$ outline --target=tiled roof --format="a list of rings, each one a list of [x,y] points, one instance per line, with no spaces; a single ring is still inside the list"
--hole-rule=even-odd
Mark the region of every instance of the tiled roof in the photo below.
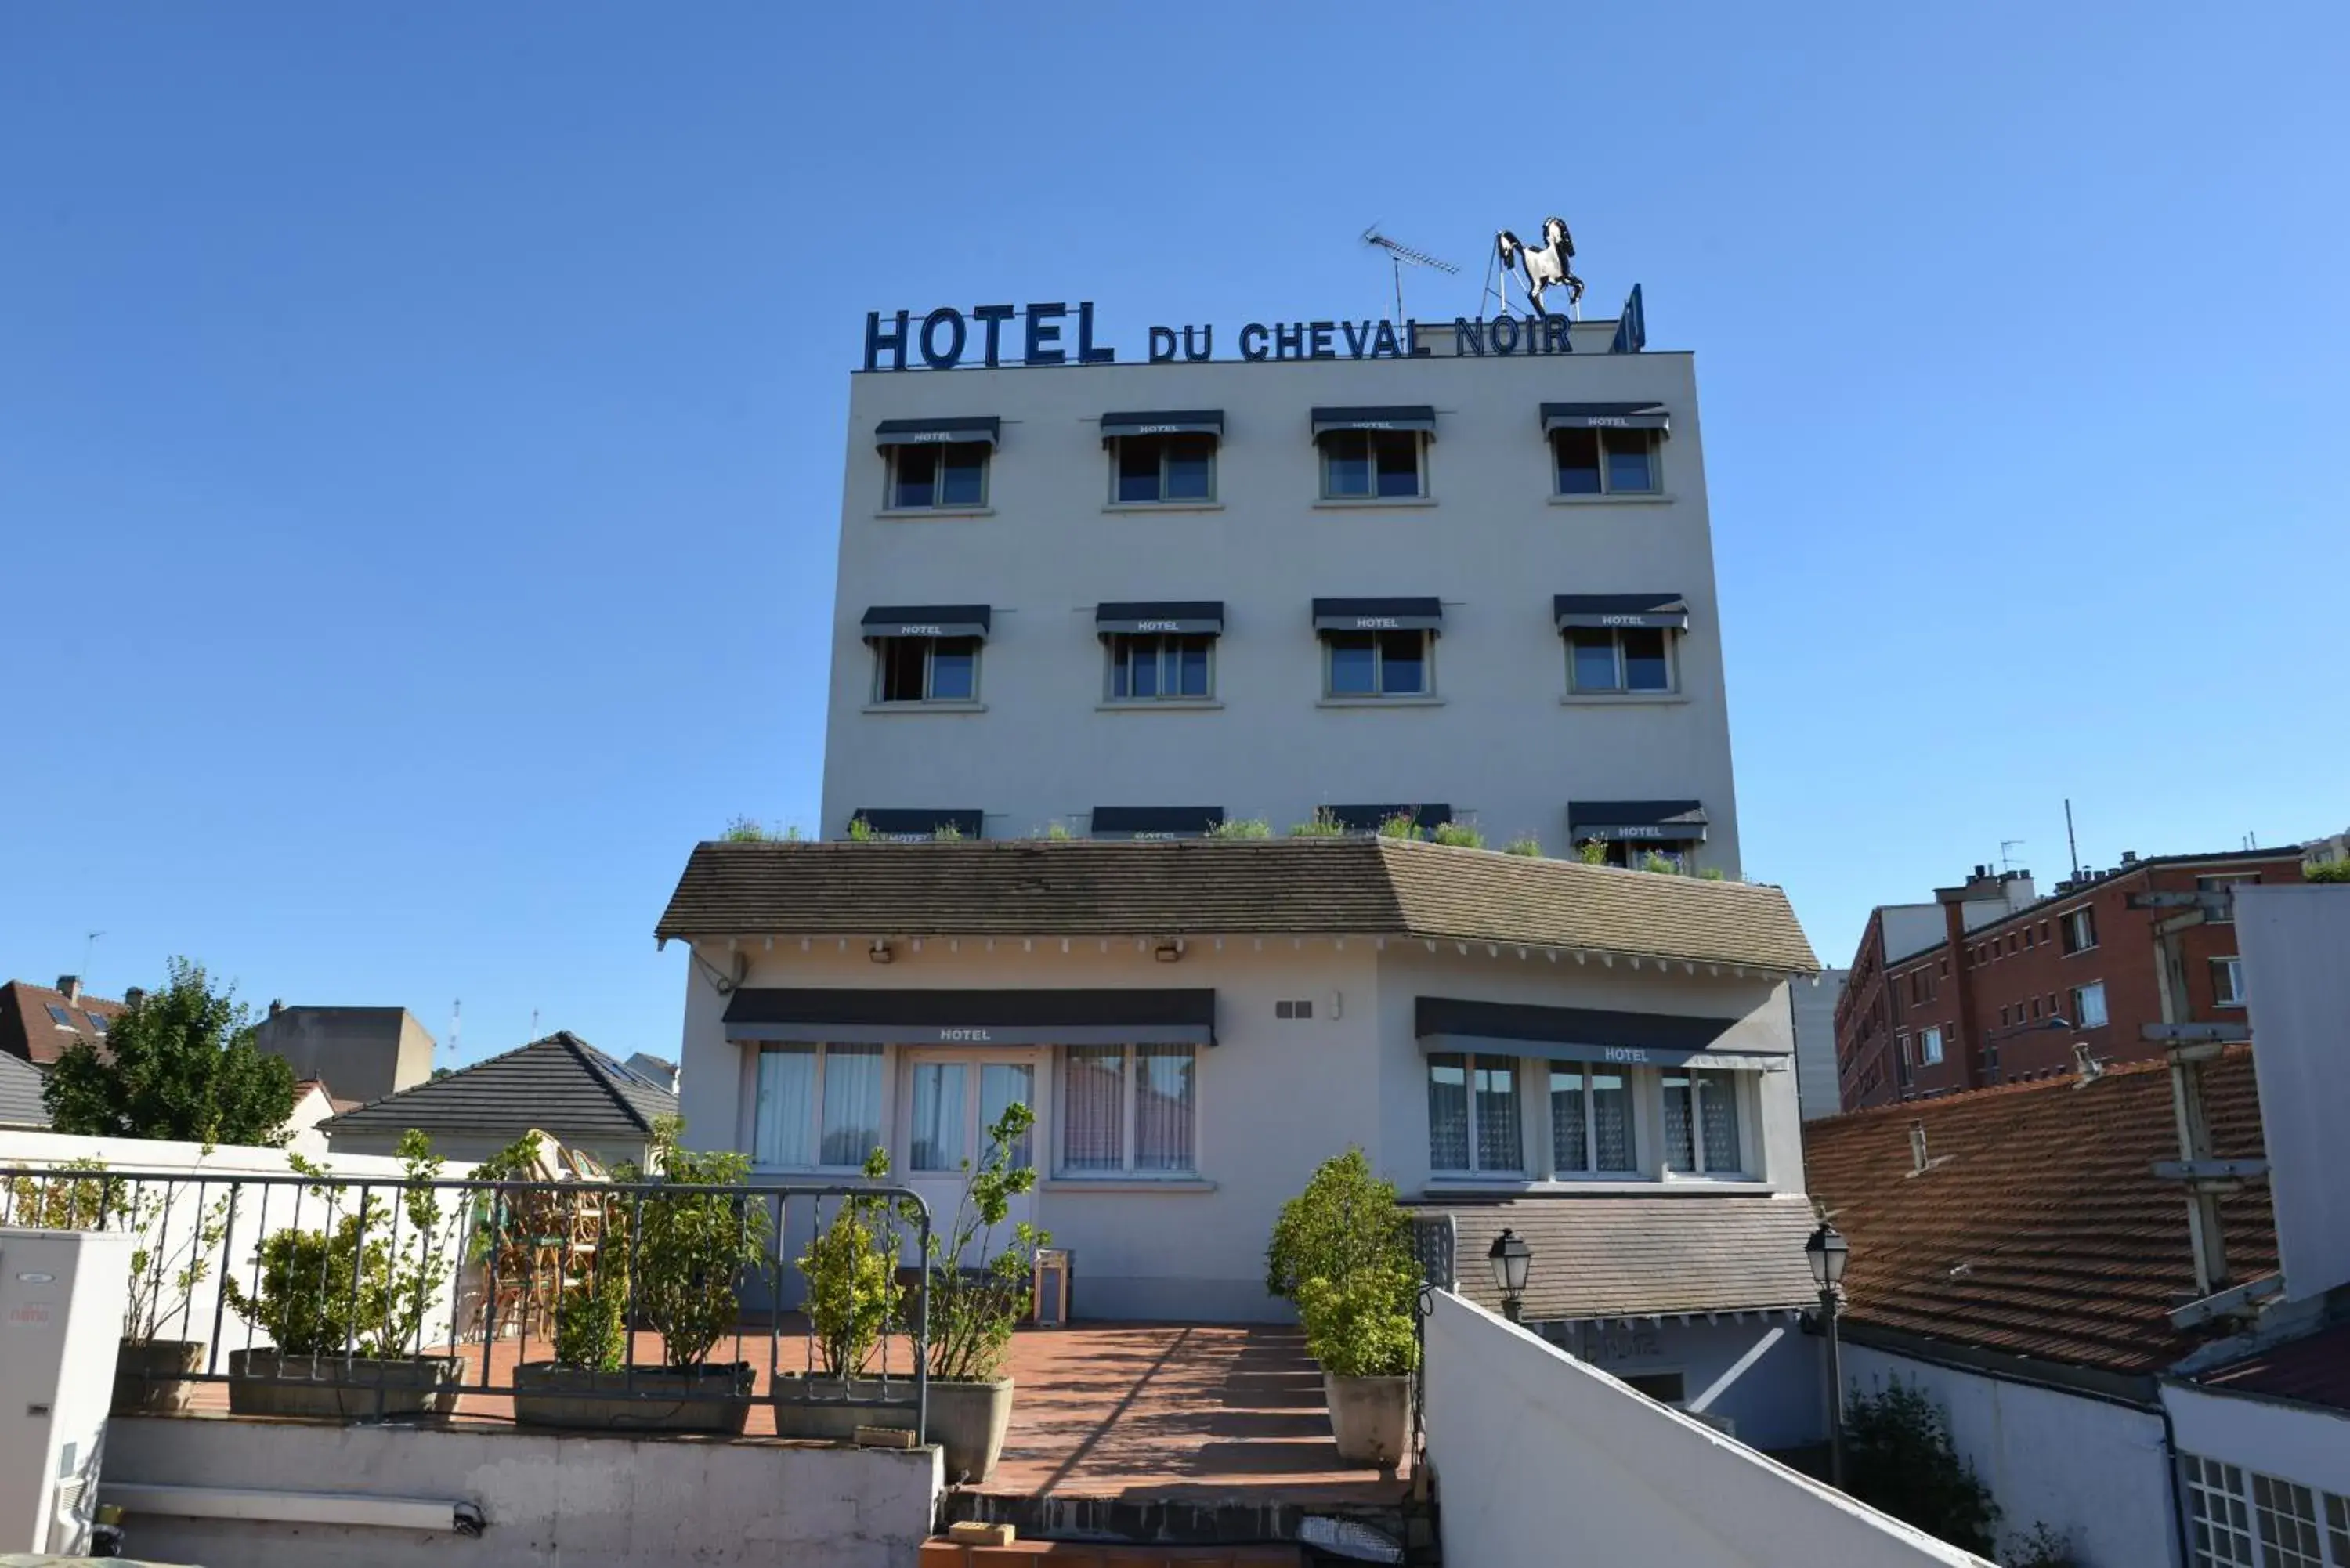
[[[103,1048],[104,1036],[89,1026],[88,1017],[93,1014],[109,1021],[124,1010],[124,1003],[83,993],[79,1000],[69,1002],[62,991],[14,980],[0,986],[0,1054],[13,1054],[40,1066],[54,1064],[77,1039],[86,1039]],[[48,1010],[53,1006],[63,1010],[69,1023],[61,1027]]]
[[[1539,945],[1809,974],[1820,967],[1783,892],[1774,887],[1722,882],[1368,836],[1270,841],[860,843],[705,842],[696,847],[656,931],[660,938],[750,935],[1016,935],[1358,934]]]
[[[1804,1199],[1760,1195],[1750,1197],[1568,1197],[1528,1199],[1482,1205],[1435,1205],[1456,1219],[1456,1287],[1468,1298],[1496,1311],[1502,1306],[1487,1259],[1490,1247],[1505,1226],[1527,1241],[1533,1255],[1522,1314],[1529,1321],[1800,1308],[1818,1300],[1802,1249],[1816,1222]]]
[[[0,1054],[0,1127],[47,1127],[50,1119],[42,1097],[44,1076],[40,1069],[11,1054]]]
[[[2167,1312],[2195,1293],[2184,1189],[2151,1174],[2154,1162],[2179,1158],[2168,1064],[2118,1066],[2084,1087],[2066,1080],[2041,1081],[1848,1114],[1804,1124],[1807,1186],[1851,1244],[1846,1283],[1851,1321],[2064,1365],[2146,1376],[2185,1355],[2197,1343],[2170,1327]],[[2263,1151],[2251,1052],[2237,1047],[2202,1070],[2207,1116],[2219,1158],[2260,1158]],[[2274,1223],[2266,1189],[2257,1184],[2221,1201],[2228,1260],[2240,1282],[2277,1268]],[[1910,1125],[1924,1124],[1929,1168],[1913,1176]]]
[[[430,1135],[485,1134],[515,1137],[535,1127],[566,1141],[640,1140],[650,1135],[656,1117],[677,1114],[678,1099],[626,1071],[618,1062],[567,1031],[343,1113],[319,1124],[328,1134],[360,1130],[399,1133],[414,1127]]]
[[[2196,1381],[2214,1390],[2281,1399],[2350,1411],[2350,1323],[2345,1323],[2274,1347],[2201,1376]]]

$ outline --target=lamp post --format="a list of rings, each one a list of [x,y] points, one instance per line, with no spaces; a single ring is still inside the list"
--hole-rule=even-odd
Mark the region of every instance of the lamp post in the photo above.
[[[1837,1320],[1840,1286],[1848,1257],[1848,1243],[1825,1219],[1805,1243],[1806,1260],[1820,1293],[1820,1310],[1825,1339],[1831,1445],[1831,1483],[1841,1490],[1845,1485],[1844,1419]]]
[[[1530,1273],[1532,1252],[1530,1246],[1511,1229],[1505,1228],[1492,1243],[1488,1254],[1495,1286],[1503,1295],[1504,1316],[1513,1324],[1521,1321],[1521,1299]]]

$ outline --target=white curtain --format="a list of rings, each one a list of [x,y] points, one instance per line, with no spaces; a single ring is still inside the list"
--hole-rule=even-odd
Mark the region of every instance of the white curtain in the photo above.
[[[763,1047],[758,1058],[753,1158],[762,1166],[805,1167],[815,1164],[812,1139],[817,1047],[812,1044],[783,1044]]]
[[[1136,1169],[1157,1171],[1191,1171],[1194,1168],[1195,1047],[1186,1044],[1159,1044],[1136,1047]]]
[[[1631,1172],[1638,1168],[1633,1127],[1632,1096],[1627,1080],[1624,1075],[1595,1072],[1592,1075],[1592,1117],[1596,1147],[1596,1170]]]
[[[1124,1046],[1067,1046],[1064,1088],[1062,1168],[1071,1171],[1115,1171],[1124,1168],[1124,1090],[1126,1050]]]
[[[955,1171],[967,1157],[964,1137],[966,1066],[959,1063],[920,1063],[913,1068],[910,1168],[917,1171]]]
[[[1458,1054],[1432,1054],[1428,1057],[1430,1166],[1435,1170],[1463,1171],[1470,1169],[1469,1121],[1466,1077],[1466,1057]]]
[[[1514,1172],[1523,1169],[1523,1159],[1516,1065],[1510,1058],[1477,1057],[1473,1059],[1478,1165],[1480,1171]]]
[[[1550,1085],[1554,1166],[1559,1171],[1581,1172],[1590,1168],[1586,1137],[1585,1075],[1581,1069],[1551,1069]]]
[[[822,1163],[827,1167],[851,1168],[861,1166],[873,1149],[882,1142],[880,1122],[883,1047],[878,1044],[825,1046],[823,1102]]]
[[[1742,1169],[1735,1079],[1729,1071],[1709,1070],[1694,1074],[1700,1106],[1704,1167],[1708,1172],[1736,1173]]]

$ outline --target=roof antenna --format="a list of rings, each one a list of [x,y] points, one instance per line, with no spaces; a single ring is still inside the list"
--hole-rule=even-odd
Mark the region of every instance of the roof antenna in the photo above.
[[[87,983],[94,972],[91,961],[95,942],[108,933],[101,930],[95,930],[86,933],[85,947],[85,957],[81,971]]]
[[[2013,849],[2023,846],[2027,841],[2019,840],[2001,840],[2000,844],[2002,869],[2003,873],[2014,870],[2013,858],[2010,852]]]
[[[452,1000],[452,1012],[448,1046],[452,1063],[457,1060],[462,1016],[462,998]]]
[[[539,1038],[538,1031],[540,1010],[535,1007],[532,1011],[530,1031],[526,1043],[534,1042]]]
[[[1405,320],[1402,287],[1402,268],[1406,264],[1433,269],[1446,275],[1456,275],[1460,269],[1454,265],[1394,241],[1379,234],[1376,223],[1363,231],[1362,243],[1387,252],[1393,266],[1396,296],[1396,322]]]

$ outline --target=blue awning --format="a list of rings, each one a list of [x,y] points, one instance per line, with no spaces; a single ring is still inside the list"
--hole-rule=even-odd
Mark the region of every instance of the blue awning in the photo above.
[[[1097,806],[1091,815],[1089,831],[1094,838],[1135,840],[1202,837],[1223,822],[1225,815],[1222,806],[1156,807]]]
[[[863,821],[873,838],[894,842],[923,841],[937,838],[941,829],[951,828],[964,839],[977,839],[983,836],[983,813],[978,809],[902,808],[864,808],[852,813],[851,821]]]
[[[1224,622],[1223,601],[1120,601],[1102,603],[1097,607],[1097,635],[1153,633],[1222,635]]]
[[[1545,434],[1560,430],[1602,429],[1643,429],[1669,431],[1669,413],[1663,404],[1652,401],[1585,403],[1544,403],[1541,405],[1542,428]]]
[[[1740,1022],[1730,1018],[1543,1006],[1419,995],[1416,1002],[1415,1031],[1422,1052],[1486,1053],[1632,1067],[1722,1068],[1760,1071],[1786,1070],[1792,1060],[1789,1053],[1720,1049],[1721,1042]]]
[[[993,446],[999,442],[1001,420],[993,416],[972,416],[944,419],[899,419],[881,421],[877,428],[876,438],[879,446],[979,442]]]
[[[1195,433],[1221,436],[1223,431],[1223,412],[1220,409],[1164,411],[1126,411],[1104,413],[1100,418],[1100,432],[1105,441],[1125,437]]]
[[[868,639],[904,637],[987,637],[991,629],[992,607],[984,605],[920,605],[872,607],[866,611],[861,622],[862,635]]]
[[[1313,435],[1317,439],[1327,432],[1352,431],[1398,431],[1433,433],[1436,430],[1436,412],[1432,406],[1374,406],[1367,407],[1315,407],[1311,413]]]
[[[1569,803],[1568,813],[1569,837],[1577,842],[1591,840],[1670,843],[1700,843],[1707,837],[1708,818],[1700,802],[1693,800],[1649,800],[1646,801],[1587,801]]]
[[[1558,628],[1654,628],[1687,630],[1690,614],[1684,598],[1676,593],[1646,594],[1556,595],[1554,599],[1555,622]]]
[[[1316,631],[1341,630],[1442,629],[1443,613],[1440,600],[1432,597],[1362,598],[1316,597],[1312,604],[1314,625]]]
[[[1399,816],[1409,816],[1415,830],[1425,831],[1451,824],[1454,815],[1450,804],[1377,804],[1326,805],[1318,809],[1348,833],[1377,833],[1382,826]]]

